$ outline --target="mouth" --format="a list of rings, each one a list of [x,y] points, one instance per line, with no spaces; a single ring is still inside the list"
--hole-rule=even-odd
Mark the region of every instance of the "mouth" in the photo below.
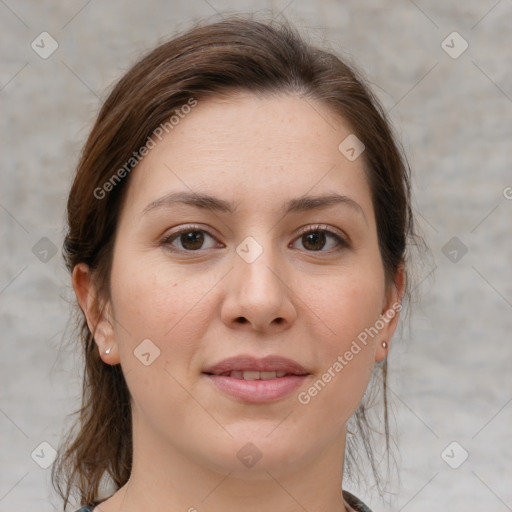
[[[285,377],[299,374],[289,373],[285,371],[252,371],[248,370],[244,371],[234,370],[217,374],[205,372],[208,375],[222,376],[226,376],[231,378],[247,380],[268,380]]]
[[[300,386],[310,374],[302,365],[290,359],[278,356],[268,356],[262,359],[258,359],[251,356],[239,356],[223,360],[202,372],[219,392],[238,401],[253,403],[277,401],[289,395]]]

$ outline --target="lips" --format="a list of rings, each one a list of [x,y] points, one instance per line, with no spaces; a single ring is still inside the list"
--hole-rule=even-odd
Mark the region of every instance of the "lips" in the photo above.
[[[224,394],[239,401],[256,403],[275,401],[286,397],[302,385],[309,374],[304,367],[295,361],[279,356],[269,356],[259,359],[247,355],[243,355],[223,360],[216,364],[207,368],[203,372],[209,382],[213,384],[215,388]]]
[[[285,371],[231,371],[218,374],[214,374],[220,376],[227,376],[232,378],[248,380],[267,380],[284,377],[288,375],[294,375]]]
[[[248,355],[242,355],[225,359],[205,369],[203,372],[208,374],[230,376],[234,378],[243,378],[247,380],[268,379],[290,375],[307,375],[308,373],[306,369],[296,361],[280,356],[268,356],[264,358],[258,358]]]

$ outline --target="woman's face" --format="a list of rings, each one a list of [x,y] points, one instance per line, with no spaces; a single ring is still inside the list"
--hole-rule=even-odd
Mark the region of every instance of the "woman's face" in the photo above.
[[[342,153],[338,147],[352,131],[319,102],[288,95],[262,98],[239,93],[228,100],[212,99],[201,101],[147,155],[132,172],[115,239],[111,283],[110,307],[114,318],[96,339],[102,351],[113,345],[110,355],[102,356],[107,364],[121,363],[132,398],[135,446],[156,457],[179,453],[205,467],[224,472],[230,470],[256,478],[258,470],[279,474],[327,456],[338,466],[343,455],[345,424],[363,398],[374,364],[386,356],[380,342],[389,340],[396,326],[398,291],[386,288],[369,186],[365,177],[362,156],[354,160],[351,150]],[[248,367],[247,356],[256,359],[267,374],[248,373],[214,377],[205,373],[224,359],[238,357]],[[270,367],[260,360],[271,356],[286,358],[299,364],[307,374],[280,377],[271,370],[286,371],[287,366]]]

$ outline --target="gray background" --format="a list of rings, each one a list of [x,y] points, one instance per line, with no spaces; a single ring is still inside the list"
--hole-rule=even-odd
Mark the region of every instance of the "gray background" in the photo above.
[[[66,198],[79,153],[108,89],[144,50],[198,20],[230,12],[270,10],[276,15],[281,13],[317,40],[350,57],[365,72],[391,116],[407,152],[414,175],[415,206],[421,228],[433,254],[415,269],[421,300],[413,306],[410,322],[390,354],[391,382],[402,482],[391,482],[385,504],[369,489],[359,490],[362,497],[376,510],[426,511],[512,510],[512,339],[511,219],[512,201],[511,142],[512,130],[512,1],[393,1],[287,0],[271,2],[205,0],[132,2],[87,0],[60,2],[0,0],[0,28],[2,51],[0,74],[1,172],[0,207],[1,252],[0,299],[1,308],[0,511],[57,510],[58,499],[49,490],[49,472],[35,463],[52,462],[45,441],[56,448],[73,410],[80,405],[80,353],[67,342],[71,333],[68,321],[71,287],[60,256]],[[49,32],[60,46],[45,60],[30,47],[43,30]],[[456,30],[470,46],[455,59],[463,41],[452,37],[441,43]],[[465,449],[470,457],[457,469],[451,468],[461,462]],[[459,443],[443,452],[452,441]]]

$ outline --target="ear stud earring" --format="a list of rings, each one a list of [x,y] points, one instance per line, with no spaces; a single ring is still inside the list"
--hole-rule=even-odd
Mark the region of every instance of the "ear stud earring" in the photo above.
[[[111,351],[111,347],[109,347],[104,353],[108,355],[109,355]]]
[[[387,349],[388,348],[388,344],[387,341],[383,340],[381,344],[383,349]]]

